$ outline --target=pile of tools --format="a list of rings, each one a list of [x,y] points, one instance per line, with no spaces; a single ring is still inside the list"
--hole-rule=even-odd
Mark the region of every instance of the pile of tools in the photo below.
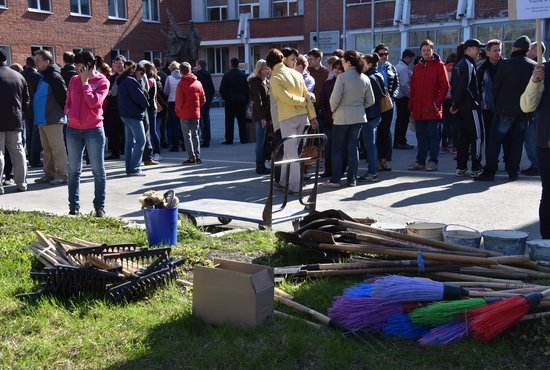
[[[109,299],[115,302],[121,302],[139,299],[151,291],[176,279],[177,275],[177,267],[182,264],[184,260],[174,261],[170,255],[172,248],[159,248],[153,249],[141,248],[134,244],[98,244],[79,239],[72,241],[64,240],[54,236],[47,236],[36,230],[38,241],[32,245],[23,247],[34,255],[44,266],[43,272],[31,272],[31,277],[40,282],[41,288],[35,292],[16,295],[21,299],[35,299],[44,295],[52,295],[63,299],[84,294]]]

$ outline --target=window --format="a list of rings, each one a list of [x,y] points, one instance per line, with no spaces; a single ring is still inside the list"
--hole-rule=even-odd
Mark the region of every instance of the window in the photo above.
[[[273,17],[280,17],[293,16],[298,15],[298,7],[297,0],[273,0]]]
[[[92,53],[93,55],[93,48],[80,48],[76,47],[78,48],[74,48],[73,47],[72,52],[76,54],[77,53],[84,51],[88,51]]]
[[[51,4],[50,0],[28,0],[28,6],[29,10],[41,12],[51,12]]]
[[[207,48],[207,63],[209,72],[213,74],[222,74],[229,70],[229,48],[225,47],[220,48]]]
[[[4,50],[7,56],[7,61],[6,61],[9,66],[11,63],[11,58],[10,47],[6,45],[0,45],[0,49]]]
[[[419,46],[423,40],[428,39],[432,40],[435,45],[434,51],[442,58],[443,63],[451,53],[456,53],[456,47],[463,39],[463,28],[440,28],[442,29],[432,30],[410,31],[409,36],[409,49],[413,51],[417,56],[421,55]]]
[[[160,51],[145,51],[144,54],[144,59],[149,61],[152,62],[153,62],[154,59],[157,58],[162,60],[162,55]]]
[[[31,48],[31,55],[34,55],[36,51],[41,50],[45,50],[49,51],[52,55],[55,62],[55,50],[53,46],[37,45],[32,45]]]
[[[502,56],[508,58],[512,51],[512,46],[515,40],[522,35],[526,35],[534,41],[536,39],[535,32],[532,21],[525,22],[508,22],[499,24],[481,25],[473,27],[473,35],[484,43],[491,39],[498,39],[502,41]]]
[[[208,18],[209,21],[219,21],[227,19],[227,0],[206,0],[206,6]]]
[[[154,22],[158,22],[160,21],[159,14],[159,4],[158,0],[142,0],[143,20],[146,21]]]
[[[127,61],[128,59],[129,61],[130,57],[129,50],[125,49],[112,49],[110,53],[110,57],[112,61],[116,56],[121,55],[125,57]]]
[[[110,18],[121,19],[127,19],[126,8],[126,0],[108,0],[109,16]]]
[[[7,8],[7,0],[0,0],[0,8]]]
[[[257,0],[239,0],[239,15],[248,13],[251,14],[252,19],[253,18],[259,18],[259,1]]]
[[[91,15],[90,6],[90,0],[70,0],[70,13],[73,15],[89,16]]]

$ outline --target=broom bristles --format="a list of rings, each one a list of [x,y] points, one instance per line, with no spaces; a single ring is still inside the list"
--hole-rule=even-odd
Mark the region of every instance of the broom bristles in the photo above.
[[[362,283],[351,287],[344,290],[344,296],[355,297],[370,297],[372,293],[372,284],[368,284]]]
[[[452,343],[457,341],[467,336],[468,334],[468,327],[463,319],[459,319],[461,320],[457,320],[439,325],[429,331],[429,333],[421,337],[418,342],[423,345],[446,344]]]
[[[421,301],[437,301],[443,298],[445,284],[428,279],[412,278],[395,275],[393,275],[378,280],[373,283],[372,293],[372,297],[386,301],[400,302]]]
[[[409,314],[412,323],[427,325],[431,326],[440,324],[445,322],[452,321],[464,316],[468,310],[483,306],[487,304],[485,299],[481,298],[471,298],[473,299],[468,299],[453,301],[446,301],[436,302],[424,307],[416,309]]]
[[[383,333],[387,335],[393,336],[402,337],[415,340],[424,335],[430,330],[427,326],[418,324],[412,323],[408,315],[406,314],[400,314],[398,315],[394,315],[389,317],[386,324],[383,329]]]
[[[473,333],[475,339],[483,341],[489,341],[505,331],[517,322],[530,311],[530,306],[528,300],[522,296],[517,296],[493,303],[468,311],[467,316],[469,321],[470,329]]]
[[[341,296],[336,298],[332,306],[328,310],[328,316],[344,327],[349,330],[354,330],[368,328],[378,331],[380,331],[389,316],[402,313],[402,308],[401,304],[393,302],[386,302],[369,297],[347,297]]]

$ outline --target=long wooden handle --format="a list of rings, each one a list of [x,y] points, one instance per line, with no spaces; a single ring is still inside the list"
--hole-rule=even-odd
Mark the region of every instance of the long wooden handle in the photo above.
[[[523,284],[522,280],[502,279],[476,276],[450,272],[439,272],[432,274],[436,277],[444,279],[459,280],[471,282],[489,282],[509,284]]]
[[[333,326],[332,319],[325,315],[321,313],[310,308],[288,299],[277,295],[273,298],[278,302],[310,316],[321,323],[328,326]]]
[[[287,319],[297,320],[303,322],[308,325],[317,329],[319,329],[323,327],[320,325],[307,320],[290,315],[277,310],[274,310],[274,314],[276,318],[277,317]]]

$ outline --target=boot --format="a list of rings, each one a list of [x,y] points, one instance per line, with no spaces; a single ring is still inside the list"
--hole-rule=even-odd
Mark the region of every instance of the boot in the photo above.
[[[257,161],[256,164],[256,173],[261,175],[270,173],[270,171],[269,169],[265,167],[265,165],[263,161]]]

